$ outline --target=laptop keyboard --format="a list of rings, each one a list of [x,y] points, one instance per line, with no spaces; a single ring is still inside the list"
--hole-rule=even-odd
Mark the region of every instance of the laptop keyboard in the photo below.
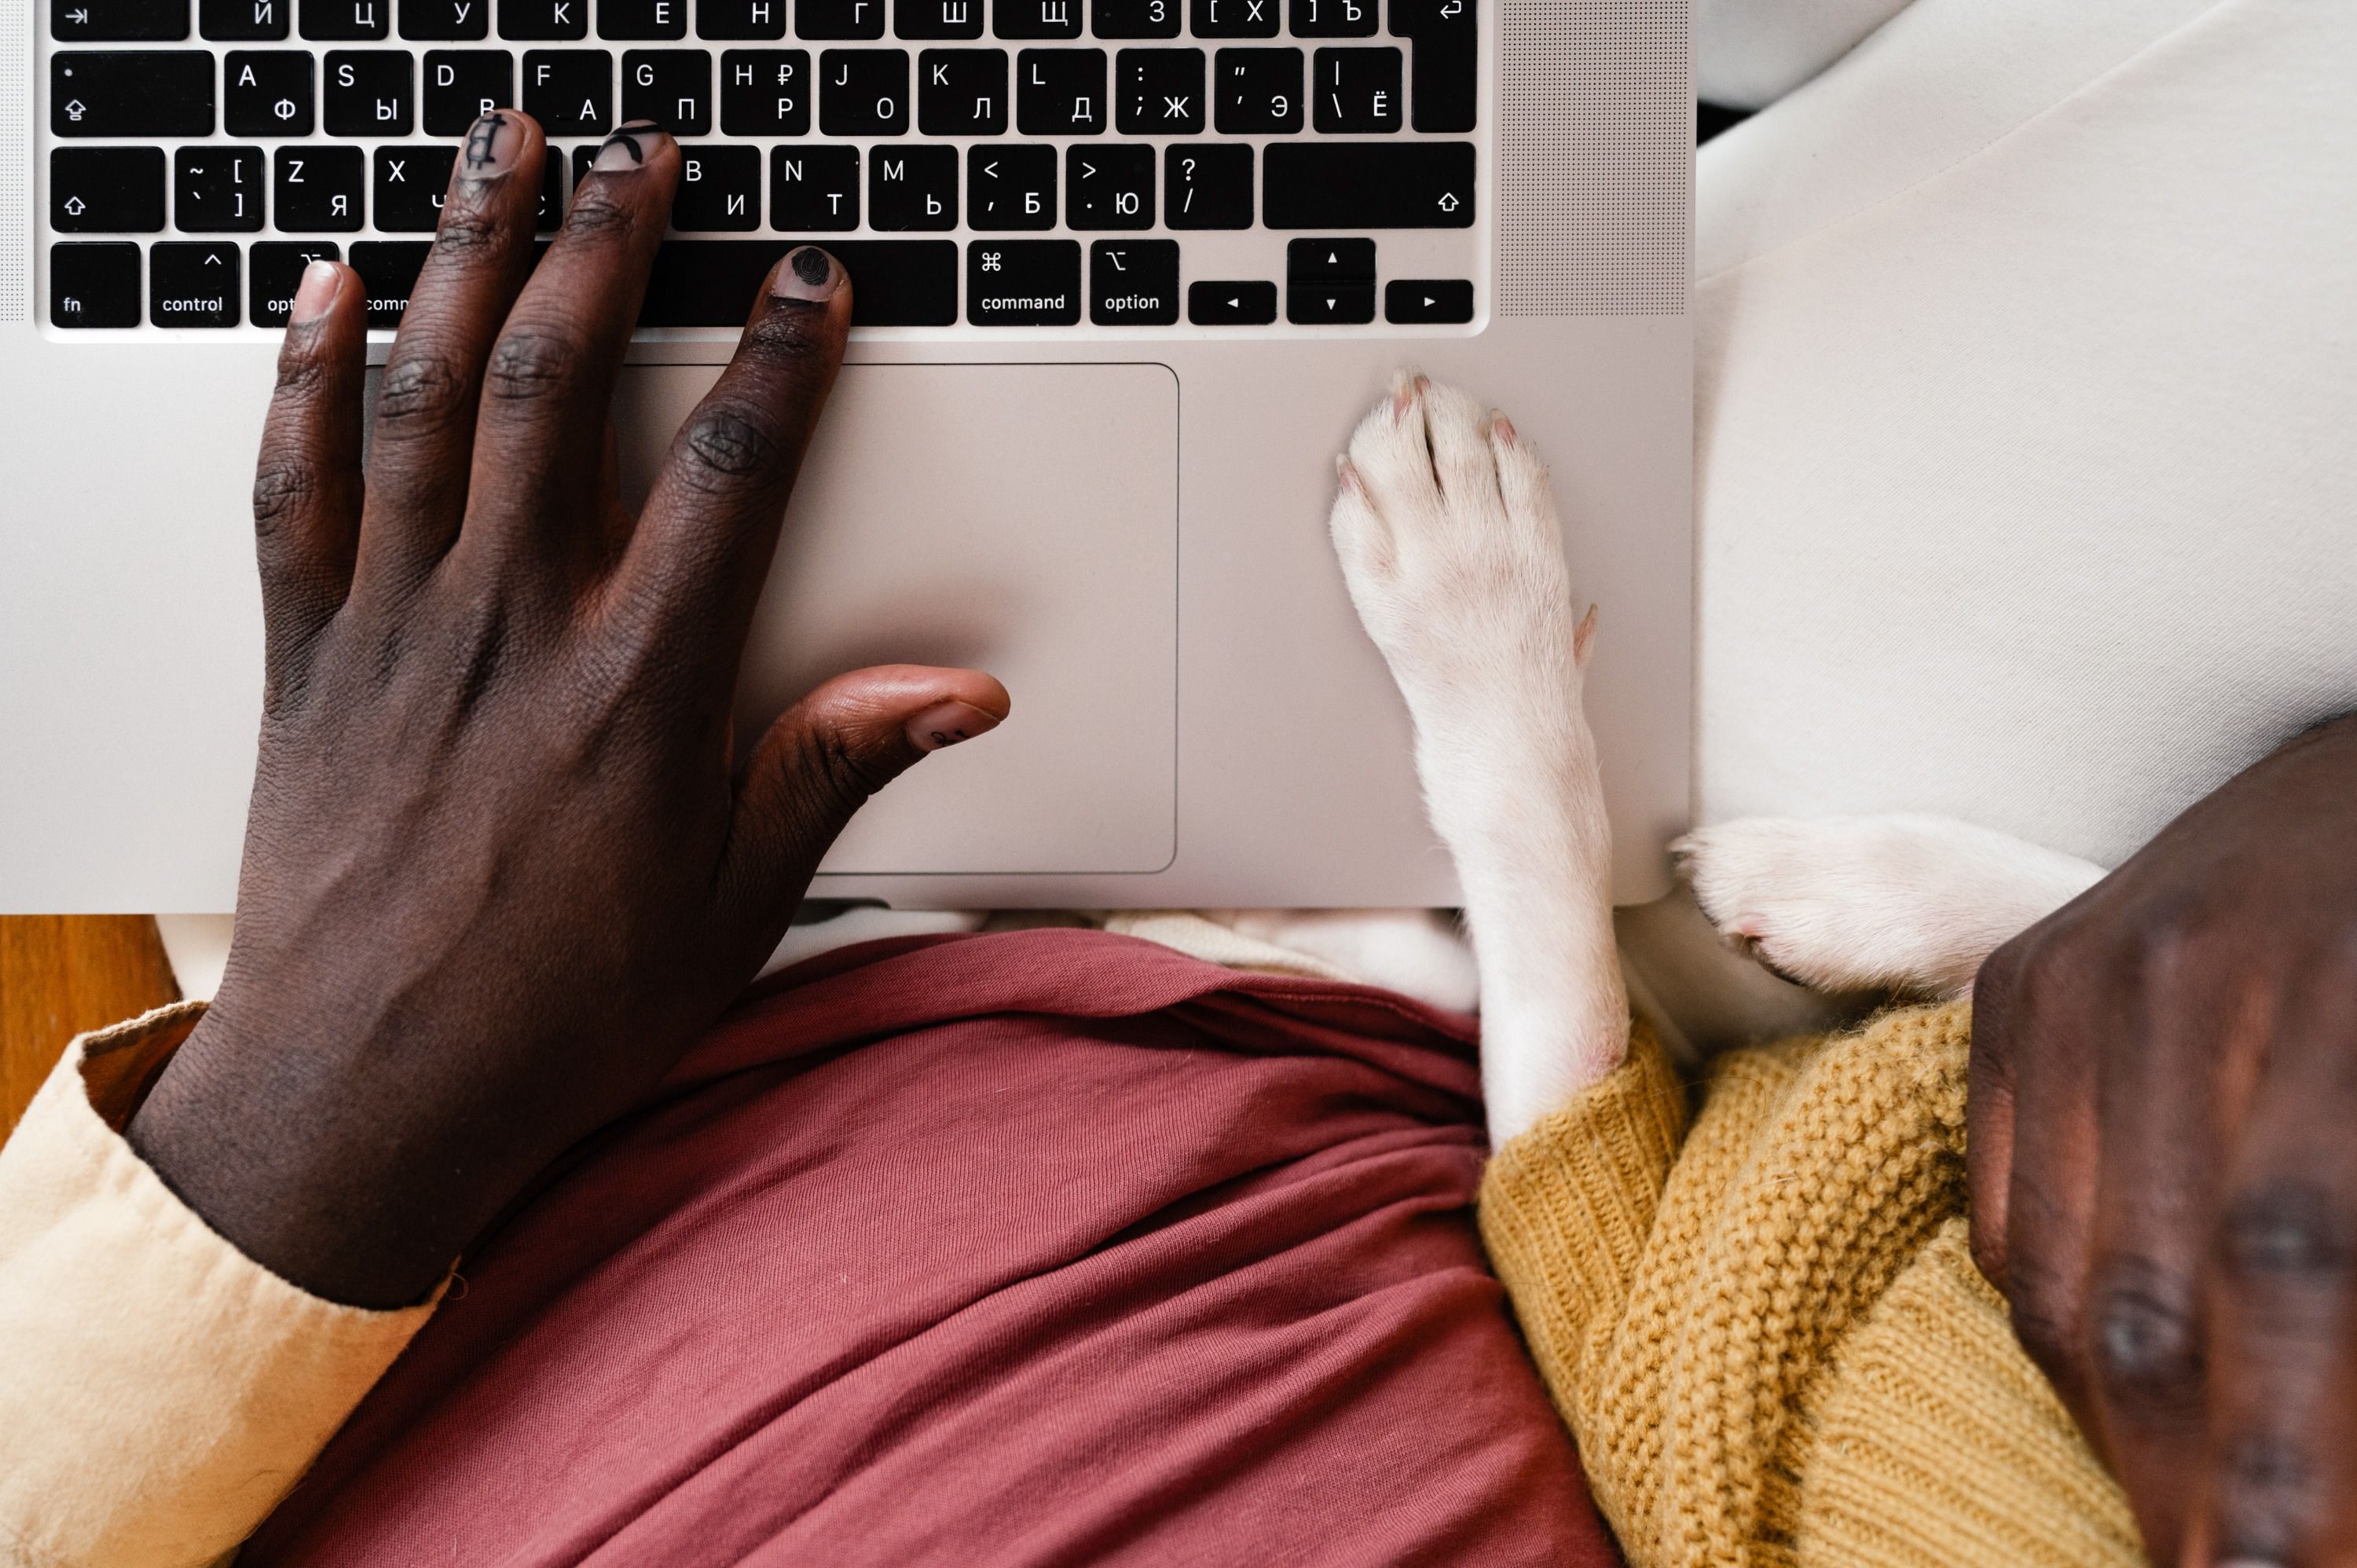
[[[51,327],[222,334],[282,327],[302,267],[321,255],[349,261],[367,282],[373,327],[396,328],[430,241],[459,137],[486,106],[518,105],[551,139],[540,220],[552,231],[604,134],[628,120],[653,120],[681,139],[684,174],[640,323],[645,328],[736,330],[769,266],[797,242],[824,243],[853,274],[857,326],[917,329],[1066,328],[1103,337],[1152,329],[1189,336],[1466,329],[1480,307],[1487,249],[1476,219],[1481,137],[1479,0],[46,0],[44,247]]]

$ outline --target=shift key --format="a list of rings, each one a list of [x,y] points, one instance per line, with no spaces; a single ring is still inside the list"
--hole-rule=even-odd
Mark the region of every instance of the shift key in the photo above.
[[[1476,164],[1474,145],[1456,142],[1274,142],[1264,154],[1264,223],[1271,230],[1350,230],[1465,228],[1473,224]]]
[[[51,133],[61,137],[201,137],[214,130],[214,56],[202,50],[145,51],[62,52],[51,56]]]

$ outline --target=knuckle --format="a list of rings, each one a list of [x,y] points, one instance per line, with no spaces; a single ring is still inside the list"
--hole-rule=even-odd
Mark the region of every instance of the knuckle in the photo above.
[[[528,324],[511,328],[496,344],[486,370],[484,388],[486,395],[502,402],[534,403],[561,401],[577,382],[582,354],[571,335],[552,327]]]
[[[310,402],[324,391],[328,378],[328,366],[325,358],[315,350],[311,340],[316,335],[303,335],[300,342],[291,334],[278,361],[274,393],[276,400],[283,402]]]
[[[2319,1466],[2303,1444],[2272,1434],[2244,1434],[2224,1442],[2217,1476],[2220,1561],[2274,1562],[2298,1561],[2329,1489]]]
[[[616,182],[609,180],[587,180],[577,188],[573,206],[563,222],[563,233],[566,238],[607,242],[628,238],[639,224],[639,209],[630,201],[617,199],[609,188]]]
[[[313,500],[317,489],[317,477],[308,465],[291,457],[274,453],[266,455],[257,472],[253,490],[253,510],[258,533],[266,539],[275,535]]]
[[[846,815],[877,793],[888,780],[831,729],[822,727],[802,731],[792,760],[793,771],[815,804]]]
[[[2201,1330],[2190,1286],[2147,1258],[2125,1257],[2105,1263],[2095,1283],[2091,1317],[2093,1367],[2099,1385],[2112,1403],[2141,1417],[2193,1418],[2200,1413],[2206,1371]]]
[[[434,243],[436,258],[462,265],[470,265],[479,260],[496,259],[506,248],[511,229],[487,205],[468,198],[455,195],[446,202]]]
[[[397,356],[382,374],[377,409],[379,419],[389,424],[440,424],[457,415],[466,399],[466,385],[430,341]]]
[[[2349,1216],[2335,1195],[2312,1181],[2279,1176],[2260,1182],[2231,1197],[2221,1220],[2218,1238],[2219,1262],[2230,1278],[2244,1284],[2346,1287],[2357,1252],[2353,1251]]]
[[[683,478],[693,488],[705,491],[733,488],[737,483],[777,471],[783,456],[781,444],[759,418],[739,408],[724,404],[699,410],[680,435],[680,448],[688,459],[680,466]]]

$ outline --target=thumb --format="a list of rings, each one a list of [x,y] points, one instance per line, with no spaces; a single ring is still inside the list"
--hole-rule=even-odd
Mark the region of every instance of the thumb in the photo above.
[[[842,674],[820,685],[771,724],[749,759],[739,784],[729,868],[757,899],[781,899],[787,908],[799,898],[813,870],[859,806],[923,756],[996,728],[1011,709],[1011,699],[998,681],[982,671],[892,664]]]

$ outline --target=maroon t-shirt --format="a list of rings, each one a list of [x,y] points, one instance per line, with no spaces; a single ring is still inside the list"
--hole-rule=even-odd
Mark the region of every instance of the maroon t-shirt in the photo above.
[[[756,991],[688,1055],[646,1107],[577,1150],[468,1254],[441,1310],[247,1550],[242,1564],[535,1564],[1603,1563],[1617,1562],[1477,1241],[1470,1211],[1484,1155],[1471,1023],[1366,987],[1236,973],[1137,940],[1062,929],[872,943],[817,958]]]

